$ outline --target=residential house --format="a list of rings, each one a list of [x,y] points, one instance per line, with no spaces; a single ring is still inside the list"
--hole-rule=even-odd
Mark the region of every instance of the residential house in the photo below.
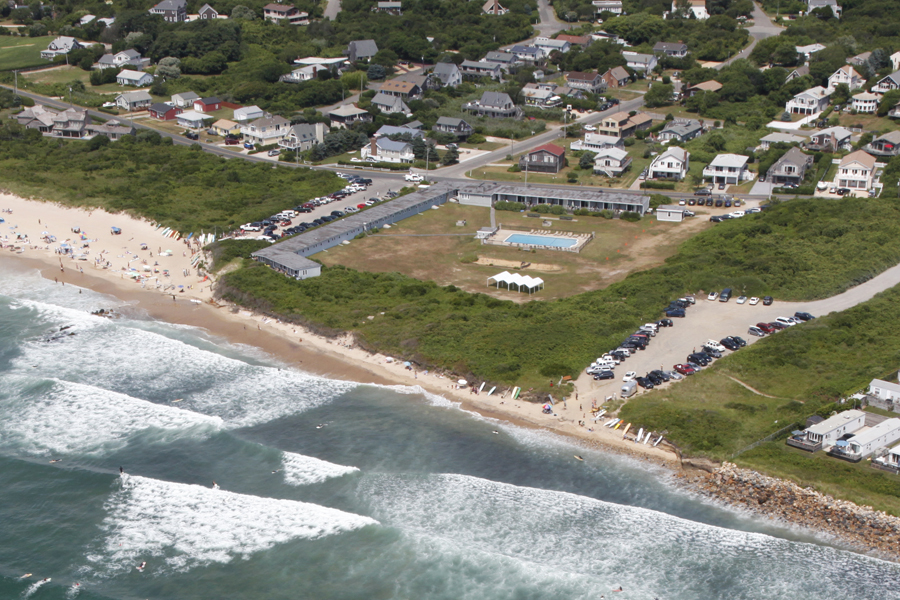
[[[893,70],[896,71],[900,70],[900,50],[891,55],[890,58],[892,65]]]
[[[885,454],[874,459],[873,466],[888,470],[893,472],[896,474],[900,473],[900,444],[891,449]]]
[[[135,50],[129,49],[113,54],[104,54],[92,67],[93,69],[116,68],[132,68],[139,71],[150,65],[150,58],[142,58],[141,54]]]
[[[685,97],[688,98],[699,92],[717,92],[722,89],[722,84],[714,80],[710,80],[688,87],[685,91]]]
[[[490,77],[498,81],[502,76],[502,64],[484,60],[480,61],[475,61],[465,60],[460,65],[461,72],[465,75],[476,77]]]
[[[149,107],[148,112],[151,118],[164,121],[173,120],[177,117],[177,115],[183,113],[182,109],[171,104],[165,103],[154,103]]]
[[[165,22],[183,22],[187,20],[187,4],[186,0],[164,0],[150,9],[150,14],[162,16]]]
[[[842,7],[838,5],[836,0],[806,0],[808,7],[808,13],[819,8],[830,8],[834,17],[836,18],[840,18],[842,11]]]
[[[233,120],[239,123],[244,124],[248,122],[265,116],[265,112],[262,109],[255,105],[248,106],[234,109],[233,114]]]
[[[439,117],[432,130],[447,133],[451,133],[462,139],[466,138],[474,132],[474,128],[462,119],[447,117]]]
[[[697,20],[704,20],[710,18],[710,15],[706,7],[706,0],[687,0],[686,5],[686,13],[688,14],[682,15],[686,18],[693,18]],[[671,11],[674,14],[678,14],[684,4],[684,0],[673,0]]]
[[[51,137],[80,139],[87,135],[86,126],[92,121],[86,110],[78,108],[70,108],[53,115],[53,124],[50,134]]]
[[[273,22],[279,22],[286,21],[292,25],[309,25],[308,13],[300,11],[292,5],[270,3],[263,7],[264,18]]]
[[[663,55],[675,58],[682,58],[688,55],[688,49],[687,45],[681,42],[672,43],[668,42],[657,42],[653,47],[652,52],[657,55]]]
[[[863,92],[858,94],[853,95],[851,101],[851,108],[858,113],[873,114],[877,111],[878,105],[881,99],[880,95],[867,92]]]
[[[213,112],[221,109],[221,100],[216,97],[208,97],[206,98],[201,98],[194,101],[193,105],[193,109],[198,112],[205,113]]]
[[[487,0],[483,6],[483,13],[489,15],[500,16],[505,14],[510,11],[500,5],[499,0]]]
[[[774,132],[769,134],[768,134],[760,139],[760,147],[763,151],[767,151],[772,144],[780,143],[793,145],[805,142],[807,138],[791,134],[779,132]]]
[[[290,121],[280,116],[275,115],[261,118],[241,126],[240,132],[245,142],[249,142],[253,144],[268,145],[276,143],[288,135],[291,127]]]
[[[792,80],[809,74],[809,65],[803,65],[792,70],[788,75],[785,81],[785,83],[792,81]]]
[[[877,379],[873,379],[870,383],[867,393],[871,405],[873,398],[882,402],[885,407],[889,410],[893,409],[895,404],[900,404],[900,384]]]
[[[900,155],[900,131],[891,131],[875,139],[865,147],[865,151],[876,156],[892,157]]]
[[[834,183],[836,187],[850,189],[855,195],[856,191],[866,192],[873,187],[876,164],[876,158],[860,149],[843,157],[835,175]]]
[[[505,52],[495,51],[489,51],[481,62],[489,62],[498,63],[503,71],[508,73],[516,69],[522,62],[513,54]]]
[[[888,117],[895,118],[900,118],[900,102],[892,107],[888,113]]]
[[[686,176],[690,166],[689,160],[690,154],[684,149],[680,147],[674,146],[668,148],[662,153],[655,157],[648,168],[648,178],[653,179],[674,180],[679,181],[683,180]]]
[[[656,210],[656,217],[657,221],[668,222],[683,222],[687,212],[686,207],[675,205],[659,205]]]
[[[54,39],[48,46],[46,50],[41,51],[40,56],[46,60],[53,60],[55,57],[65,55],[72,51],[84,48],[85,46],[72,37],[65,36],[61,36]]]
[[[631,166],[632,159],[625,150],[618,148],[606,148],[596,153],[594,159],[594,166],[593,170],[594,174],[604,175],[611,178],[619,177],[623,173]]]
[[[442,63],[436,64],[431,75],[432,81],[439,82],[439,87],[449,87],[454,88],[462,83],[462,74],[458,66],[454,63]]]
[[[339,107],[329,112],[328,115],[331,120],[332,127],[347,127],[357,122],[372,122],[372,115],[353,104],[347,104]]]
[[[411,116],[412,112],[401,97],[388,94],[379,91],[372,99],[371,104],[374,107],[379,109],[382,113],[391,114],[397,113]]]
[[[534,149],[519,159],[519,166],[522,171],[526,171],[530,173],[557,173],[566,166],[565,149],[557,145],[548,143]]]
[[[656,67],[658,63],[657,57],[651,54],[644,54],[626,51],[621,53],[627,62],[627,66],[637,72],[648,73],[652,72]]]
[[[199,95],[193,92],[184,92],[179,94],[175,94],[171,96],[171,102],[180,108],[188,108],[192,107],[195,100],[200,99]]]
[[[376,137],[388,137],[396,135],[408,135],[412,138],[425,138],[425,132],[420,129],[411,128],[405,125],[399,126],[383,125],[378,129],[374,135]]]
[[[124,92],[117,96],[115,101],[117,106],[125,110],[132,111],[149,108],[153,103],[153,98],[148,92],[143,91]]]
[[[788,444],[813,452],[824,447],[831,447],[845,435],[854,433],[865,426],[866,413],[859,410],[851,409],[834,415],[823,421],[808,427],[800,434],[788,438]]]
[[[217,135],[225,137],[226,136],[236,136],[240,135],[240,131],[241,125],[231,120],[223,119],[219,119],[212,124],[211,128]]]
[[[142,87],[150,85],[153,83],[154,77],[150,73],[135,71],[127,69],[123,69],[116,75],[116,80],[119,85],[127,85],[137,87]]]
[[[548,57],[553,51],[557,51],[561,53],[567,53],[571,48],[571,44],[564,39],[552,39],[544,37],[537,37],[534,42],[534,46],[542,49]]]
[[[825,49],[827,47],[821,44],[815,43],[810,45],[800,46],[795,46],[795,50],[798,54],[802,54],[804,57],[806,62],[810,61],[811,56]]]
[[[601,75],[598,73],[590,73],[574,71],[566,73],[566,83],[570,88],[582,90],[595,94],[602,91],[605,85]]]
[[[892,90],[900,89],[900,69],[878,81],[876,85],[872,87],[872,91],[883,94]]]
[[[51,110],[39,104],[32,107],[28,107],[13,116],[20,125],[30,129],[35,129],[46,135],[50,135],[53,125],[53,118],[56,114],[56,111]]]
[[[848,59],[847,58],[847,63],[854,66],[861,67],[867,65],[868,61],[871,56],[872,52],[868,51],[863,53],[862,53]]]
[[[814,115],[819,113],[828,107],[830,96],[834,91],[820,86],[816,86],[799,93],[786,103],[785,110],[792,114]]]
[[[372,137],[369,145],[363,147],[360,152],[363,159],[372,162],[406,163],[410,163],[414,161],[415,157],[411,143],[404,141],[397,141],[391,140],[385,137],[378,138]]]
[[[198,12],[198,20],[213,20],[219,18],[219,13],[213,8],[208,4],[204,4]]]
[[[843,446],[836,444],[830,453],[834,456],[855,462],[871,456],[875,452],[900,440],[900,418],[890,418],[860,432],[846,440],[847,445]]]
[[[368,61],[378,53],[378,47],[374,40],[368,39],[370,40],[361,40],[351,41],[348,45],[346,52],[349,61],[351,62]]]
[[[480,100],[468,102],[462,106],[462,109],[477,115],[494,118],[521,118],[522,114],[522,109],[516,106],[508,94],[500,92],[484,92]]]
[[[630,80],[630,74],[621,65],[608,70],[601,76],[606,88],[618,88],[626,86]]]
[[[593,0],[592,4],[594,7],[595,16],[599,17],[600,13],[607,12],[617,15],[624,15],[623,4],[622,0]]]
[[[753,175],[748,168],[748,163],[749,159],[747,156],[732,154],[718,154],[707,167],[703,169],[703,177],[710,180],[714,183],[723,183],[727,185],[738,185],[744,181],[753,179]]]
[[[618,137],[598,134],[596,133],[586,133],[583,140],[576,140],[569,146],[573,151],[584,150],[588,150],[595,153],[608,148],[624,148],[624,139]]]
[[[578,36],[566,34],[561,34],[555,39],[568,42],[572,46],[579,46],[583,48],[587,48],[593,41],[589,36]]]
[[[545,57],[545,53],[544,50],[535,46],[515,45],[509,51],[516,56],[522,63],[534,65],[542,63]]]
[[[286,83],[300,83],[317,79],[319,71],[330,71],[328,68],[321,65],[308,65],[294,70],[289,73],[282,75],[279,80]]]
[[[769,168],[766,175],[769,181],[775,184],[794,184],[798,185],[802,183],[808,170],[813,164],[814,159],[813,156],[804,154],[798,147],[792,147],[777,161]]]
[[[686,142],[702,134],[703,130],[703,126],[699,121],[692,119],[675,119],[667,124],[658,134],[658,138],[662,141],[670,141],[674,140],[681,143]]]
[[[402,4],[400,1],[386,0],[379,0],[375,8],[374,7],[375,12],[379,12],[398,16],[402,16]]]
[[[597,128],[597,134],[620,138],[625,138],[634,135],[636,131],[650,128],[652,124],[652,118],[643,113],[638,113],[631,117],[627,112],[621,111],[604,118]]]
[[[116,141],[127,135],[132,135],[135,131],[133,126],[129,124],[123,123],[115,119],[113,119],[101,124],[87,124],[86,129],[88,135],[93,136],[102,135],[107,137],[112,141]]]
[[[832,127],[820,131],[811,135],[810,140],[807,144],[808,149],[816,151],[831,152],[836,152],[840,150],[848,150],[852,147],[851,138],[851,132],[843,127]]]
[[[828,78],[828,90],[832,93],[838,84],[846,84],[851,91],[861,88],[866,82],[865,78],[861,75],[850,65],[844,65]]]
[[[522,89],[522,93],[526,105],[544,109],[545,108],[552,108],[560,105],[562,101],[561,97],[557,95],[552,91],[547,89],[532,88]]]
[[[198,112],[193,110],[187,110],[176,116],[176,121],[179,126],[190,129],[200,129],[204,128],[206,122],[211,121],[213,117]]]
[[[287,134],[278,142],[280,148],[287,150],[298,151],[304,151],[324,142],[324,137],[327,132],[326,124],[322,123],[317,123],[313,124],[305,123],[296,125],[290,127]]]
[[[381,85],[380,93],[395,96],[407,100],[411,100],[421,98],[422,94],[422,90],[420,86],[414,83],[408,81],[394,80],[390,80]]]

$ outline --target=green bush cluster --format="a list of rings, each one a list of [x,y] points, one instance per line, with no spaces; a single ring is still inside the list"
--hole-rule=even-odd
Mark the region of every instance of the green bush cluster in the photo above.
[[[650,180],[646,180],[640,183],[640,187],[644,189],[654,189],[675,190],[675,182],[667,182]]]
[[[521,212],[519,211],[525,210],[526,206],[524,203],[508,201],[499,201],[493,204],[496,210]]]

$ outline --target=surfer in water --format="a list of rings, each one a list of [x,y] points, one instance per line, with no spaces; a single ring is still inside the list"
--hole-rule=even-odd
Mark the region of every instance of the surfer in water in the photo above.
[[[574,459],[575,458],[580,461],[584,461],[583,457],[582,457],[578,455],[574,455]]]
[[[120,475],[123,475],[124,473],[124,469],[121,465],[119,469],[120,471]]]
[[[220,489],[219,485],[214,481],[212,483],[212,489],[216,490]]]
[[[53,459],[48,462],[52,464],[55,463],[59,462],[63,459]]]
[[[28,573],[23,575],[18,579],[23,579],[28,578],[32,576],[32,573]]]
[[[143,571],[146,566],[146,561],[143,561],[137,568],[138,571],[143,572]]]

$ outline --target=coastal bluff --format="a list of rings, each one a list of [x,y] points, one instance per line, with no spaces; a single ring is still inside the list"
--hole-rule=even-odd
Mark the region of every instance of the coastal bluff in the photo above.
[[[739,468],[734,464],[725,462],[708,476],[692,477],[692,485],[700,494],[764,515],[830,534],[872,554],[893,561],[900,561],[900,519],[881,511],[834,498],[810,488],[803,488],[792,482],[764,475],[752,470]]]

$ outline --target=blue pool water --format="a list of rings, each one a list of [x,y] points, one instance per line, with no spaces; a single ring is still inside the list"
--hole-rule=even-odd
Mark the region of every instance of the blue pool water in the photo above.
[[[539,246],[547,246],[563,248],[567,248],[577,245],[577,239],[546,236],[541,235],[513,234],[504,240],[508,243],[523,244]]]

